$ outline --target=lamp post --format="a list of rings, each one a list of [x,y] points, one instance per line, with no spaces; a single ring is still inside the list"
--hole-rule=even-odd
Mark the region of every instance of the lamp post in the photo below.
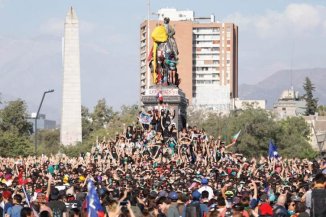
[[[39,114],[41,108],[46,94],[49,93],[55,92],[54,91],[52,88],[51,90],[45,91],[43,94],[40,104],[38,108],[38,110],[36,114],[34,127],[35,127],[34,143],[35,147],[35,156],[37,153],[37,121]]]

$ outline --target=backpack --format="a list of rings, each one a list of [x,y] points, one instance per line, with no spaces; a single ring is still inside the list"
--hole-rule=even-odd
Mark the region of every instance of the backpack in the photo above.
[[[201,214],[200,203],[198,202],[194,202],[196,203],[191,203],[186,206],[186,217],[202,217]]]
[[[311,199],[311,205],[310,216],[313,217],[325,217],[326,215],[326,189],[314,189],[312,190]]]

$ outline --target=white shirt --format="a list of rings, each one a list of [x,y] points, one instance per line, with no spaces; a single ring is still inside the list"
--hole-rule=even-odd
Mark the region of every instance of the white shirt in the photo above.
[[[207,185],[203,185],[202,187],[198,189],[198,192],[202,194],[203,191],[207,191],[209,194],[208,193],[208,198],[209,200],[213,198],[214,197],[214,193],[212,188],[211,187]]]

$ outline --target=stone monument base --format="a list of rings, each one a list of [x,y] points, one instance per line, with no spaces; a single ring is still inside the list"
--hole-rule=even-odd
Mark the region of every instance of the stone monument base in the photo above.
[[[167,105],[169,109],[175,111],[175,116],[172,122],[176,123],[176,128],[180,131],[181,129],[186,127],[186,118],[187,114],[188,98],[187,100],[183,91],[177,87],[173,85],[167,86],[157,85],[153,85],[146,90],[145,95],[142,96],[141,99],[142,104],[145,110],[149,110],[151,108],[161,108]],[[160,102],[158,96],[160,93],[163,99],[163,102]]]

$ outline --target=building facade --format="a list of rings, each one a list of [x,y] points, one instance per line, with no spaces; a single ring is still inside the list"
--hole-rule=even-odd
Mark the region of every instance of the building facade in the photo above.
[[[273,104],[273,110],[275,114],[277,119],[284,119],[288,117],[301,116],[305,115],[306,106],[306,102],[299,97],[299,93],[293,89],[293,87],[289,88],[291,89],[285,90],[283,91],[280,97],[277,102]]]
[[[147,59],[148,54],[152,45],[152,41],[150,37],[150,33],[156,26],[160,25],[165,17],[170,17],[170,23],[176,32],[175,37],[178,47],[179,53],[178,72],[181,79],[181,83],[179,87],[183,90],[189,100],[190,105],[197,107],[202,107],[215,109],[219,110],[230,109],[230,99],[238,97],[238,27],[232,23],[224,23],[216,22],[214,16],[196,18],[193,11],[178,11],[174,9],[160,9],[158,12],[158,20],[147,20],[140,24],[140,96],[144,95],[146,90],[151,84]]]
[[[57,128],[56,121],[47,119],[45,114],[39,114],[39,116],[37,122],[37,128],[38,130],[49,129],[55,129]],[[32,124],[33,126],[33,132],[35,132],[35,123],[36,113],[32,113],[30,117],[28,118],[28,122]]]

